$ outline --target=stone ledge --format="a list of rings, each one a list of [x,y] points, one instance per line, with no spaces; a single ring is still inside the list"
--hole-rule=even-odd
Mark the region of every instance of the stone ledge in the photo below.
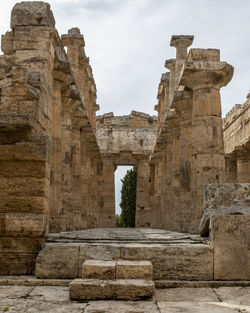
[[[134,300],[138,300],[143,298],[147,298],[151,297],[154,293],[155,287],[153,281],[137,280],[108,280],[86,279],[74,279],[70,284],[70,289],[69,291],[70,295],[70,299],[81,300],[113,299]]]

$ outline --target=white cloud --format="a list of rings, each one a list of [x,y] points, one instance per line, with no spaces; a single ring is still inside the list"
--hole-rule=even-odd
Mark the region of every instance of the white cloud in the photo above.
[[[235,68],[235,74],[233,80],[227,87],[222,89],[222,105],[224,114],[236,103],[243,103],[249,87],[247,76],[250,74],[250,66],[248,61],[250,46],[247,39],[250,26],[248,15],[250,8],[250,2],[246,0],[237,1],[231,0],[180,0],[176,1],[166,0],[51,0],[50,3],[56,19],[59,32],[64,34],[70,27],[79,26],[85,37],[87,53],[90,57],[98,90],[98,99],[101,109],[100,114],[111,111],[118,115],[127,114],[133,109],[154,114],[153,108],[156,101],[157,86],[162,72],[166,71],[164,64],[165,59],[175,57],[175,48],[168,47],[172,34],[195,34],[194,47],[209,48],[217,48],[221,50],[221,59],[231,63]],[[9,27],[10,11],[16,1],[10,1],[0,0],[1,7],[0,18],[0,32],[4,33]]]

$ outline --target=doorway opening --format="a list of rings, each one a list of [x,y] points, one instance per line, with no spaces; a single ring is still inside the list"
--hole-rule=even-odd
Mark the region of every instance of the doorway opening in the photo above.
[[[136,192],[136,174],[133,170],[133,166],[118,166],[115,172],[115,196],[116,218],[116,227],[134,227],[133,219],[135,221],[135,214]],[[129,186],[124,188],[126,189],[125,194],[123,190],[123,197],[122,194],[123,181],[126,176],[126,186],[129,184]],[[123,214],[121,213],[123,209]],[[127,188],[131,188],[128,190]]]

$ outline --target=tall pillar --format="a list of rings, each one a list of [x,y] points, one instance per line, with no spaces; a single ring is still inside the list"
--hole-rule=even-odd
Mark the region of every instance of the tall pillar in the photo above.
[[[103,177],[102,198],[102,205],[100,217],[100,223],[99,227],[103,227],[107,228],[112,227],[110,228],[115,227],[116,222],[115,219],[115,186],[114,177],[115,167],[114,162],[110,155],[108,156],[103,159],[103,169],[102,173]]]
[[[152,213],[150,203],[150,169],[149,160],[147,159],[142,159],[144,158],[138,160],[137,177],[137,181],[136,204],[136,227],[150,227],[151,225],[151,215]]]
[[[61,230],[62,199],[62,181],[61,177],[62,175],[61,171],[62,163],[62,128],[61,113],[62,109],[61,92],[61,85],[58,81],[54,81],[53,99],[52,114],[51,140],[50,175],[50,184],[49,207],[49,231],[53,233],[54,232],[60,232]]]
[[[192,102],[193,96],[191,90],[185,91],[176,91],[175,94],[173,106],[181,115],[179,119],[180,138],[179,145],[179,184],[178,182],[179,190],[179,217],[178,224],[176,230],[183,232],[190,232],[190,226],[191,222],[194,218],[194,212],[192,208],[191,189],[191,174],[192,146]]]
[[[238,149],[237,154],[237,182],[240,183],[250,183],[250,156],[249,151],[242,149],[240,152]]]
[[[222,125],[221,111],[220,88],[225,85],[231,80],[233,73],[233,67],[224,62],[220,62],[219,55],[219,50],[191,49],[189,55],[183,74],[181,83],[185,86],[187,86],[193,90],[192,132],[192,190],[193,208],[195,211],[195,216],[191,228],[191,232],[198,232],[198,226],[203,213],[202,202],[203,188],[205,184],[214,183],[219,183],[224,181],[225,169],[224,148],[223,144]]]
[[[169,93],[168,91],[169,103],[168,101],[169,105],[171,103],[173,98],[176,85],[176,77],[175,73],[176,65],[176,60],[174,59],[169,59],[165,61],[165,67],[170,70],[169,81]]]
[[[181,78],[183,64],[185,63],[187,56],[187,48],[192,44],[194,37],[195,36],[185,35],[173,35],[171,39],[170,46],[172,46],[176,48],[176,53],[175,72],[175,82],[176,86],[178,86]]]

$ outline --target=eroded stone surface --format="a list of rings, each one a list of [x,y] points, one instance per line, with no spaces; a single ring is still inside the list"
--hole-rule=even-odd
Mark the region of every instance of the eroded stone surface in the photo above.
[[[88,279],[92,278],[102,280],[111,280],[116,278],[116,261],[111,261],[91,260],[85,260],[82,266],[82,278]]]
[[[152,280],[153,278],[153,267],[151,262],[147,261],[136,261],[122,260],[118,260],[116,266],[116,278],[119,279],[148,279]]]
[[[76,279],[71,282],[69,288],[70,298],[78,300],[104,299],[113,299],[136,300],[151,297],[154,293],[154,284],[152,281],[135,279],[127,280],[120,279],[114,280],[109,280],[87,279]]]

